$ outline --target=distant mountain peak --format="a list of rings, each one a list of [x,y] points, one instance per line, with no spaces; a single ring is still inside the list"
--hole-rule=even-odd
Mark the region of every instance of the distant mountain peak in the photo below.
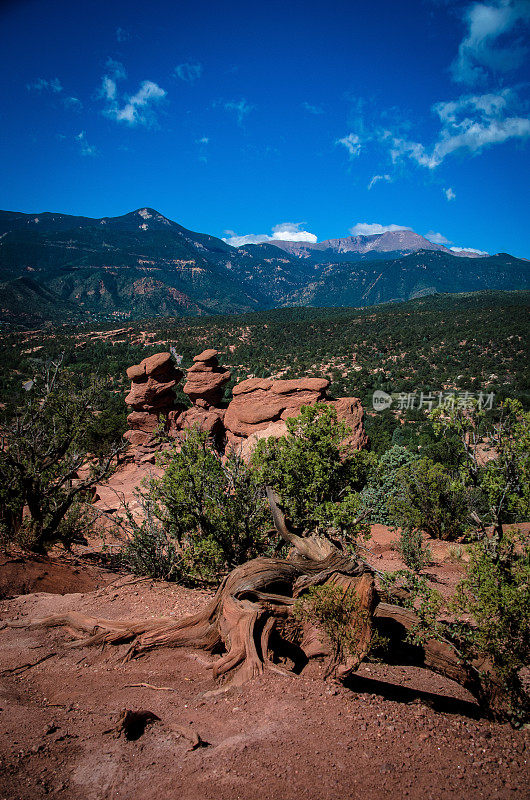
[[[457,257],[461,256],[477,258],[488,254],[473,249],[449,248],[441,244],[435,243],[410,229],[404,229],[385,231],[379,233],[354,235],[335,239],[330,239],[315,243],[304,241],[287,241],[275,240],[272,244],[294,256],[305,258],[309,258],[325,252],[340,254],[350,253],[356,256],[362,256],[369,254],[397,253],[401,255],[416,253],[421,250],[438,251]]]

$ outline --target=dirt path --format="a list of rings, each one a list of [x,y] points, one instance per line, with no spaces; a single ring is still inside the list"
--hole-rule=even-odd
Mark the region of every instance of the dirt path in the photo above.
[[[364,664],[349,689],[322,681],[322,665],[314,664],[300,677],[265,676],[242,689],[215,696],[207,694],[215,688],[208,670],[209,656],[188,650],[163,650],[120,666],[121,649],[68,649],[66,631],[3,628],[0,632],[0,670],[12,669],[52,653],[57,654],[20,674],[0,674],[0,798],[7,800],[40,800],[51,796],[71,800],[238,800],[384,800],[404,797],[419,800],[454,798],[527,798],[529,782],[530,734],[478,719],[475,706],[463,688],[418,668]],[[21,620],[73,609],[100,616],[115,617],[189,613],[201,607],[208,595],[204,592],[148,582],[120,586],[128,577],[120,576],[117,585],[82,594],[31,594],[0,602],[1,618]],[[159,718],[135,741],[108,733],[125,709],[153,711]],[[182,728],[197,732],[208,745],[191,751],[189,739],[181,735]],[[126,687],[138,683],[169,687],[175,691]]]

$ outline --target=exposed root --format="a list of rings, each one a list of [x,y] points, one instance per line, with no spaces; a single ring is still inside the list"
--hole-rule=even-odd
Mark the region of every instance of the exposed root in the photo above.
[[[209,665],[214,679],[219,683],[241,685],[268,670],[290,676],[301,671],[310,658],[331,655],[328,671],[343,679],[356,670],[369,651],[374,625],[383,620],[392,621],[406,630],[417,624],[418,620],[413,610],[383,602],[375,587],[373,571],[361,559],[350,557],[328,540],[313,536],[302,538],[290,531],[274,495],[269,493],[275,523],[280,535],[294,548],[288,559],[258,558],[237,567],[223,580],[216,594],[200,612],[179,620],[168,617],[154,619],[112,620],[90,617],[79,612],[73,612],[24,623],[9,623],[13,627],[65,627],[74,633],[86,635],[69,643],[74,646],[129,644],[124,661],[143,655],[158,647],[188,647],[201,649],[219,657]],[[358,598],[348,626],[348,653],[342,653],[340,642],[333,645],[315,625],[301,625],[292,617],[295,600],[311,587],[328,583],[340,588],[345,596],[352,593]],[[463,664],[454,648],[448,643],[432,640],[423,646],[424,666],[444,675],[466,687],[476,697],[483,708],[501,719],[506,701],[489,676],[486,683],[478,667]],[[168,689],[142,684],[149,688]]]

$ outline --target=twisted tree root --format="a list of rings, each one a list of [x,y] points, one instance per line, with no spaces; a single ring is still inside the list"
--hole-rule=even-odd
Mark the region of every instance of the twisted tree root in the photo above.
[[[331,656],[328,673],[344,679],[357,669],[369,650],[374,626],[390,621],[405,631],[419,623],[413,610],[383,602],[375,587],[373,571],[362,559],[347,555],[326,539],[314,536],[303,538],[290,531],[275,494],[269,491],[269,500],[278,532],[294,549],[288,558],[257,558],[235,568],[222,582],[214,597],[201,611],[178,620],[168,617],[154,619],[112,620],[96,618],[73,612],[24,623],[9,623],[13,627],[65,627],[75,632],[89,634],[70,643],[71,647],[130,644],[123,661],[143,655],[158,647],[197,647],[220,657],[209,665],[217,682],[241,685],[268,670],[287,675],[294,675],[312,657]],[[350,630],[355,652],[339,653],[316,627],[308,624],[302,626],[292,618],[295,600],[311,587],[325,584],[337,586],[345,593],[354,593],[359,600]],[[482,709],[498,720],[508,715],[508,700],[491,670],[485,681],[481,665],[464,664],[451,643],[432,639],[423,645],[423,666],[460,683],[476,697]]]

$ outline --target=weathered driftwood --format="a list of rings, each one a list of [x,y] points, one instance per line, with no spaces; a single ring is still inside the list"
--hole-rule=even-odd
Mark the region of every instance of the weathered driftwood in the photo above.
[[[176,620],[167,616],[154,619],[110,620],[89,617],[77,611],[29,622],[28,627],[50,627],[63,626],[88,635],[69,644],[75,647],[99,644],[129,644],[124,661],[159,647],[191,647],[203,649],[219,657],[211,663],[213,675],[217,681],[240,685],[268,670],[294,675],[312,657],[332,654],[324,636],[311,625],[302,626],[292,617],[295,599],[314,585],[332,584],[358,596],[358,613],[352,624],[356,633],[355,652],[346,656],[343,664],[332,663],[334,674],[343,679],[356,670],[369,651],[374,626],[390,622],[407,631],[419,622],[413,610],[389,603],[376,589],[373,571],[367,563],[342,551],[326,538],[317,536],[301,537],[290,529],[275,493],[268,488],[267,492],[277,532],[292,549],[287,558],[257,558],[235,568],[222,582],[212,600],[199,613]],[[475,666],[464,664],[451,644],[432,639],[422,647],[423,666],[458,682],[475,696],[483,709],[502,718],[504,699],[494,681],[483,682],[482,675]],[[11,623],[22,627],[25,623]]]

